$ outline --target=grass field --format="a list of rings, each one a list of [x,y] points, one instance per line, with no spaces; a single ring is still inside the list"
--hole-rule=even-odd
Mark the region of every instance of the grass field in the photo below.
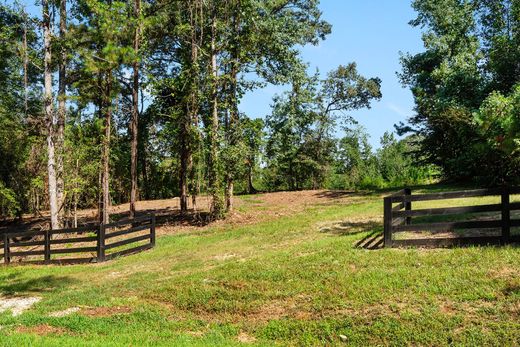
[[[382,227],[382,194],[372,193],[325,198],[309,203],[299,210],[285,213],[282,205],[271,206],[260,196],[240,196],[239,213],[257,213],[260,217],[250,223],[223,223],[199,229],[193,228],[159,237],[154,250],[101,264],[70,266],[26,266],[0,267],[0,295],[4,298],[23,297],[40,297],[40,301],[16,317],[8,311],[0,313],[0,346],[43,345],[54,346],[169,345],[300,345],[520,345],[520,247],[478,247],[455,249],[368,250],[355,247],[356,242]],[[464,198],[464,204],[478,201]]]

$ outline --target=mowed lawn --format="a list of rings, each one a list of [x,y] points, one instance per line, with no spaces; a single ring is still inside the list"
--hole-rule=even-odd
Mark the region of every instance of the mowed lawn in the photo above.
[[[217,226],[158,237],[156,249],[101,264],[69,266],[22,266],[0,267],[0,294],[3,298],[24,297],[40,297],[41,301],[14,318],[10,312],[0,313],[0,346],[42,345],[46,346],[120,345],[129,346],[236,345],[247,344],[268,346],[279,345],[520,345],[520,247],[477,247],[450,249],[387,249],[369,250],[356,247],[356,243],[373,232],[382,230],[382,201],[380,193],[355,194],[344,200],[325,200],[293,213],[274,213],[247,225],[221,223]],[[240,207],[241,211],[270,211],[269,203],[262,203],[261,196],[243,196]]]

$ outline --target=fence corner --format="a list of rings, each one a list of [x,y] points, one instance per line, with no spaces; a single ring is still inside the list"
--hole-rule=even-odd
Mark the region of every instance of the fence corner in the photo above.
[[[150,229],[151,237],[150,239],[151,247],[155,247],[156,239],[156,217],[154,213],[153,213],[151,217],[151,227]]]
[[[507,187],[503,189],[501,196],[501,235],[503,243],[508,243],[510,238],[511,221],[510,218],[510,192]]]
[[[384,246],[385,248],[392,247],[392,198],[390,197],[385,197],[384,200]]]
[[[98,228],[97,249],[97,262],[103,262],[106,260],[105,253],[105,226],[104,224],[100,224]]]

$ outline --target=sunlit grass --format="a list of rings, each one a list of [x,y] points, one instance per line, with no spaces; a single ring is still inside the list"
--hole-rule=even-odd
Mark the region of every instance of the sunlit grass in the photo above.
[[[378,345],[517,345],[520,340],[520,250],[513,247],[476,247],[460,249],[410,250],[388,249],[373,251],[355,248],[354,243],[380,227],[382,220],[382,193],[354,197],[346,202],[315,205],[291,216],[271,217],[253,225],[211,228],[204,233],[196,232],[159,237],[156,249],[101,264],[66,266],[33,266],[0,268],[0,294],[14,296],[39,296],[44,298],[30,310],[14,318],[8,313],[0,313],[0,345],[12,346],[29,345],[67,346],[74,345],[166,345],[235,345],[246,343],[269,346],[273,343],[299,345],[324,345],[343,344],[338,335],[346,336],[348,345]],[[49,313],[63,310],[79,306],[80,311],[61,318],[49,317]],[[335,231],[334,222],[355,223],[356,228]],[[88,308],[106,309],[107,315],[88,315]],[[243,209],[258,208],[256,197],[239,197],[252,203]],[[477,198],[459,202],[464,205],[490,203]],[[42,326],[55,327],[53,331],[42,334]]]

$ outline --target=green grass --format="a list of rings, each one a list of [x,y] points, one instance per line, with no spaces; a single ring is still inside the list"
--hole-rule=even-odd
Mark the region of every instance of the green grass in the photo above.
[[[98,265],[0,267],[0,294],[7,296],[39,296],[43,299],[31,309],[16,317],[0,312],[0,346],[41,345],[45,346],[122,345],[127,346],[238,345],[245,341],[258,345],[409,345],[520,345],[520,249],[512,247],[476,247],[459,249],[409,250],[387,249],[372,251],[355,248],[353,244],[381,226],[374,224],[382,219],[382,201],[377,193],[352,198],[350,203],[319,204],[293,216],[275,218],[248,226],[219,226],[212,229],[158,238],[156,249]],[[105,307],[108,315],[90,315],[80,312],[61,318],[48,317],[50,313],[71,307]],[[352,222],[352,230],[335,230],[334,222]],[[31,330],[43,326],[55,327],[50,334],[36,334]],[[257,197],[240,197],[257,204]],[[130,312],[117,311],[118,306],[128,308]],[[346,335],[347,342],[341,342],[338,335]]]

